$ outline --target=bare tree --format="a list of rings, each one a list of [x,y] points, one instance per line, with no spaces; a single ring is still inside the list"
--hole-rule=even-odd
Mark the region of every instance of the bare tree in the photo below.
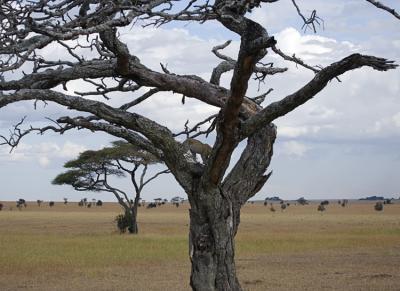
[[[273,9],[268,4],[280,0],[198,0],[182,1],[160,0],[115,1],[103,0],[67,0],[17,1],[2,1],[0,17],[0,47],[2,80],[0,84],[0,108],[12,103],[27,100],[55,102],[66,107],[87,113],[83,116],[72,115],[59,118],[47,127],[22,129],[22,121],[17,124],[9,137],[3,137],[3,143],[15,147],[23,136],[31,132],[43,133],[50,130],[61,133],[74,128],[107,132],[149,152],[164,162],[188,196],[190,204],[190,256],[192,267],[190,284],[193,290],[241,290],[236,274],[234,259],[234,238],[238,230],[241,206],[259,191],[272,173],[265,174],[270,162],[277,129],[272,122],[297,108],[312,98],[332,81],[348,71],[364,67],[385,71],[397,67],[392,61],[368,55],[354,54],[323,68],[309,65],[296,56],[289,56],[280,50],[276,41],[263,26],[247,17],[249,13],[264,3],[267,9]],[[203,23],[212,20],[240,37],[240,48],[236,59],[229,58],[220,52],[229,42],[214,48],[213,52],[222,62],[214,69],[209,82],[197,76],[175,74],[162,65],[162,71],[154,71],[145,66],[120,39],[119,32],[121,28],[137,24],[158,26],[175,21],[195,21]],[[133,107],[154,94],[167,91],[178,93],[188,98],[193,98],[221,109],[213,119],[213,125],[203,133],[215,132],[216,137],[211,152],[202,164],[187,154],[187,145],[181,143],[170,129],[140,114],[131,112]],[[287,69],[274,67],[266,55],[270,50],[284,59],[309,69],[315,73],[314,77],[295,92],[265,106],[261,105],[270,90],[259,96],[252,98],[245,96],[251,76],[262,82],[268,75],[284,73]],[[135,92],[140,88],[149,88],[146,93],[117,108],[106,103],[112,92]],[[65,50],[71,57],[60,60],[47,60],[41,56],[41,49],[51,45]],[[309,17],[303,15],[298,5],[292,0],[297,12],[304,21],[304,29],[316,30],[322,21],[314,10]],[[54,89],[58,87],[67,90],[68,81],[83,80],[96,89],[70,93]],[[246,140],[247,144],[231,171],[227,173],[233,152],[240,142]],[[233,72],[229,89],[220,85],[221,76],[227,72]],[[105,96],[104,102],[86,99],[87,96]],[[18,79],[11,79],[11,72],[17,71],[23,76]],[[193,138],[196,132],[189,129],[184,132],[188,138]]]
[[[86,151],[80,154],[78,158],[67,162],[64,166],[70,170],[58,175],[53,181],[53,184],[60,185],[71,185],[76,191],[101,191],[113,193],[119,203],[124,210],[124,221],[127,221],[127,226],[129,233],[138,234],[137,215],[138,207],[142,192],[145,186],[162,174],[169,173],[169,170],[163,170],[158,172],[150,177],[146,177],[148,167],[154,164],[161,163],[161,161],[153,155],[127,142],[121,141],[115,141],[112,147],[108,147],[95,151]],[[123,177],[128,174],[135,190],[135,195],[134,200],[129,198],[129,194],[121,189],[111,185],[109,177],[113,176],[118,177]],[[91,205],[96,205],[96,199],[93,199]],[[137,173],[140,173],[138,178]]]

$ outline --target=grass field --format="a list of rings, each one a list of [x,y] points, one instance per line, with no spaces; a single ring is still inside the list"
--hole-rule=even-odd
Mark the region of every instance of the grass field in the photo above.
[[[76,203],[58,204],[51,208],[43,204],[40,208],[32,203],[21,211],[0,210],[0,290],[189,290],[190,268],[187,243],[188,233],[188,206],[175,207],[167,205],[154,209],[139,209],[139,236],[119,235],[112,220],[120,210],[117,204],[107,203],[102,207],[79,208]],[[279,210],[273,213],[261,204],[248,204],[243,208],[241,225],[236,241],[236,258],[238,274],[244,290],[400,290],[400,203],[385,206],[384,212],[373,211],[373,203],[351,203],[345,209],[334,203],[322,215],[316,211],[316,204],[305,206],[291,205],[284,213]]]

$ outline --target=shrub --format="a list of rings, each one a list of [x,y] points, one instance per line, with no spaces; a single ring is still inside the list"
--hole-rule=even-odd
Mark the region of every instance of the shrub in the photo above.
[[[118,230],[120,231],[120,234],[125,233],[129,226],[129,222],[131,219],[131,215],[128,213],[124,213],[126,214],[120,214],[116,216],[114,221],[116,222]]]
[[[104,203],[100,200],[97,200],[96,205],[97,206],[102,206],[103,204]]]
[[[49,204],[50,207],[52,207],[56,204],[55,203],[54,201],[50,201]]]
[[[393,200],[392,202],[393,199],[385,199],[384,204],[393,204]]]
[[[308,204],[308,201],[303,197],[302,197],[298,199],[297,202],[298,203],[301,205],[303,205],[303,206]]]
[[[16,203],[16,207],[19,209],[23,208],[22,207],[23,205],[26,209],[27,206],[26,201],[23,199],[19,199]]]
[[[382,211],[383,209],[383,203],[381,202],[376,202],[375,206],[374,207],[375,210],[378,211]]]

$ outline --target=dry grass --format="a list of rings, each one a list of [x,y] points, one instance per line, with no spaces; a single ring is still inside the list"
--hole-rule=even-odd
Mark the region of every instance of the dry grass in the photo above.
[[[60,203],[51,208],[44,204],[40,208],[31,203],[25,210],[0,211],[0,290],[188,290],[190,269],[187,246],[188,222],[188,207],[166,206],[155,209],[140,209],[139,220],[140,236],[118,235],[112,220],[119,211],[117,204],[107,203],[102,207],[88,209],[80,208],[74,204],[64,205]],[[241,225],[236,241],[238,274],[245,290],[400,290],[400,204],[387,205],[382,213],[373,210],[373,203],[357,203],[345,208],[330,204],[322,215],[316,211],[316,205],[300,206],[291,205],[287,210],[273,213],[266,207],[257,204],[244,206]]]

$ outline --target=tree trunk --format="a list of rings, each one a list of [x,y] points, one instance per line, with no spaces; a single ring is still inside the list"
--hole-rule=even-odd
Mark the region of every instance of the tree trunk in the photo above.
[[[195,201],[191,201],[190,218],[190,255],[192,266],[190,283],[193,290],[200,291],[222,290],[227,291],[237,291],[241,289],[236,273],[234,258],[234,237],[236,232],[235,227],[232,202],[229,198],[223,196],[221,192],[217,189],[201,190],[193,196],[199,198]]]
[[[215,186],[211,183],[209,177],[193,178],[188,196],[191,204],[190,215],[190,226],[189,247],[192,266],[190,285],[196,291],[239,291],[241,287],[237,278],[234,257],[235,253],[234,240],[239,226],[241,206],[261,189],[271,175],[265,173],[270,163],[277,129],[272,124],[257,132],[248,139],[247,145],[239,160],[221,184]]]
[[[138,234],[137,214],[138,210],[138,206],[140,198],[140,192],[138,192],[135,197],[134,204],[132,205],[131,206],[129,210],[129,225],[128,230],[130,234]]]
[[[131,234],[136,234],[138,233],[137,218],[137,213],[134,209],[133,207],[125,213],[126,216],[128,220],[128,232]]]

